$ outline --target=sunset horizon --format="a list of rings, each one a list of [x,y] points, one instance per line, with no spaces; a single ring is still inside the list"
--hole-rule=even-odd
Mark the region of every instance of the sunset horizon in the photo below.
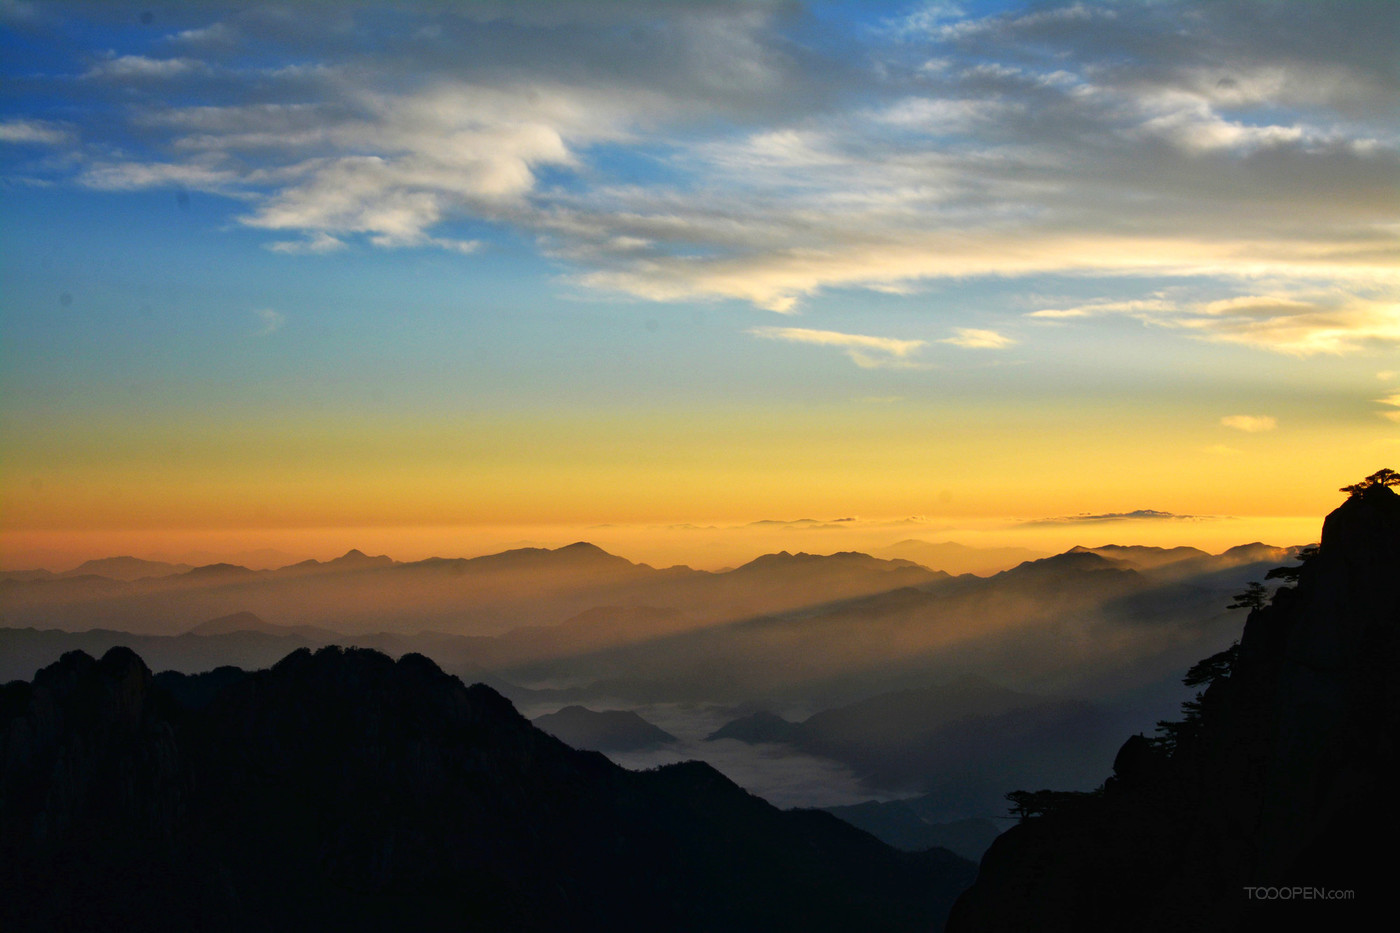
[[[22,569],[121,553],[183,555],[271,548],[318,558],[354,547],[411,556],[482,553],[527,540],[558,547],[602,524],[628,527],[603,541],[630,558],[720,566],[767,547],[848,550],[840,532],[686,548],[674,527],[857,517],[872,525],[920,516],[919,537],[1061,549],[1074,543],[1303,544],[1341,485],[1396,461],[1400,443],[1400,131],[1395,114],[1394,9],[1385,4],[660,3],[100,4],[11,2],[0,5],[7,89],[0,98],[4,303],[0,326],[0,567]],[[1158,517],[1059,535],[1044,520],[1132,513]],[[895,542],[881,533],[844,536],[868,548]]]

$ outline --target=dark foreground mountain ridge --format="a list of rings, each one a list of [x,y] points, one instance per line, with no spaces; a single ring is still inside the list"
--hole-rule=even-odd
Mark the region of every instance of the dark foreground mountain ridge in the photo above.
[[[595,753],[576,751],[530,725],[505,699],[483,685],[466,686],[417,654],[394,661],[372,650],[298,650],[267,671],[153,675],[134,652],[116,647],[99,659],[74,651],[25,682],[0,687],[0,929],[280,930],[369,929],[612,930],[937,929],[957,893],[971,880],[973,865],[943,850],[903,854],[821,811],[778,811],[699,762],[628,772]]]
[[[1186,680],[1204,688],[1179,723],[1165,724],[1157,740],[1135,735],[1123,746],[1100,794],[1043,799],[1045,813],[1031,816],[999,837],[982,860],[978,881],[959,899],[947,928],[958,933],[1019,929],[1091,931],[1113,929],[1223,931],[1275,928],[1284,920],[1294,929],[1349,928],[1362,916],[1378,917],[1392,883],[1393,849],[1400,822],[1390,797],[1400,759],[1400,499],[1389,487],[1394,475],[1385,470],[1348,490],[1350,498],[1326,518],[1320,547],[1299,567],[1282,572],[1287,583],[1266,606],[1259,590],[1238,645],[1197,664]]]

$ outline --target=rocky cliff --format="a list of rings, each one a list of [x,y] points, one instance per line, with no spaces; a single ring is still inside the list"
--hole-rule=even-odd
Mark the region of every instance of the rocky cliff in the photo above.
[[[948,929],[960,933],[1015,929],[1092,931],[1127,926],[1148,931],[1255,929],[1286,919],[1345,924],[1355,911],[1379,907],[1390,878],[1389,852],[1400,825],[1387,793],[1400,761],[1400,497],[1383,484],[1363,485],[1325,521],[1320,548],[1301,567],[1283,574],[1291,583],[1249,614],[1238,649],[1205,661],[1192,672],[1206,689],[1165,741],[1134,737],[1124,746],[1100,795],[1064,799],[1003,834],[985,855],[977,882],[956,904]]]
[[[419,655],[395,661],[372,651],[297,651],[268,671],[153,676],[135,653],[115,647],[99,660],[74,651],[27,682],[0,687],[0,929],[280,930],[369,929],[611,930],[922,929],[939,928],[954,897],[971,879],[973,865],[946,852],[900,853],[823,812],[777,810],[701,763],[689,763],[643,773],[626,772],[594,753],[576,751],[528,724],[505,699],[484,686],[465,686]]]

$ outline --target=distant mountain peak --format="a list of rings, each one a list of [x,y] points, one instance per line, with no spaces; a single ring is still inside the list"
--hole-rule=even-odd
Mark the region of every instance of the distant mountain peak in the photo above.
[[[618,752],[648,749],[677,741],[675,736],[659,728],[633,711],[615,710],[596,711],[575,704],[536,718],[533,722],[535,726],[576,748],[606,752]]]
[[[326,566],[353,566],[357,567],[368,566],[386,566],[394,564],[394,560],[386,555],[371,556],[358,549],[353,548],[338,558],[326,562]]]
[[[148,577],[165,577],[187,572],[195,568],[188,564],[176,564],[147,560],[131,556],[118,556],[86,561],[74,569],[64,572],[59,576],[67,577],[93,575],[129,582]]]
[[[196,580],[205,578],[224,577],[243,577],[256,576],[259,572],[245,567],[228,563],[215,563],[194,568],[180,575],[182,578]]]
[[[1063,553],[1049,557],[1025,562],[1004,573],[1011,574],[1030,574],[1071,570],[1088,571],[1113,570],[1126,570],[1125,562],[1102,555],[1091,549],[1077,547]]]
[[[556,553],[575,555],[585,555],[615,557],[602,548],[590,542],[578,541],[556,549]]]
[[[242,611],[210,620],[190,628],[189,634],[202,635],[228,634],[238,632],[266,632],[279,628],[263,620],[251,612]]]

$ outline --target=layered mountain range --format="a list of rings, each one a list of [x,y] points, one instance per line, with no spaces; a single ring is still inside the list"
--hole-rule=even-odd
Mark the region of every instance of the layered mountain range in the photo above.
[[[1256,544],[1214,556],[1188,548],[1099,547],[1028,561],[988,577],[954,576],[911,563],[849,552],[830,555],[774,553],[724,573],[652,568],[580,544],[554,550],[524,549],[473,559],[403,563],[354,551],[331,562],[308,561],[267,572],[216,564],[192,570],[119,561],[134,582],[78,573],[56,579],[0,579],[0,680],[28,677],[73,649],[98,657],[115,645],[133,648],[155,669],[198,672],[226,666],[266,668],[296,649],[347,643],[397,656],[418,652],[466,680],[487,682],[537,717],[580,707],[543,724],[578,747],[602,750],[635,767],[696,756],[716,763],[757,791],[770,792],[757,765],[776,754],[797,769],[828,774],[806,791],[782,791],[786,804],[818,805],[903,797],[876,825],[905,824],[891,839],[920,837],[931,823],[998,816],[1006,786],[1027,783],[1087,788],[1098,781],[1125,729],[1139,729],[1170,712],[1181,699],[1180,670],[1228,643],[1239,625],[1223,607],[1246,581],[1287,559],[1287,550]],[[816,723],[850,718],[849,741],[811,725],[799,739],[721,748],[702,739],[741,711],[763,710],[794,724],[823,710]],[[703,731],[676,721],[679,707],[705,707]],[[998,691],[1017,699],[1010,707],[993,702]],[[984,681],[980,695],[954,686]],[[617,757],[665,748],[666,755]],[[754,766],[729,767],[737,755]],[[668,746],[660,733],[681,737]]]
[[[35,578],[30,572],[0,574],[0,678],[25,677],[70,649],[99,654],[116,643],[134,646],[156,666],[196,672],[221,663],[266,667],[295,647],[349,642],[395,654],[422,652],[456,674],[515,686],[566,685],[576,691],[559,699],[573,703],[600,694],[634,701],[796,699],[809,706],[845,703],[893,686],[914,687],[969,671],[1044,692],[1074,690],[1091,695],[1164,676],[1222,638],[1223,602],[1244,581],[1287,558],[1288,550],[1255,545],[1214,556],[1193,549],[1119,548],[1078,549],[985,577],[951,575],[912,563],[848,552],[831,555],[772,553],[728,572],[657,569],[578,544],[554,550],[524,549],[478,558],[403,563],[354,551],[331,562],[309,561],[266,572],[216,564],[188,570],[126,559],[88,564],[81,571],[116,566],[132,580],[85,572]],[[1049,642],[1074,647],[1069,657],[1045,650]],[[1079,684],[1101,670],[1105,683]]]

